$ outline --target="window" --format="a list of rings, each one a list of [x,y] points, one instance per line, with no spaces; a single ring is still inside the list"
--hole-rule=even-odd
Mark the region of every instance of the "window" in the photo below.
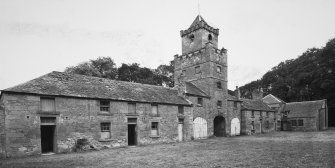
[[[197,74],[201,72],[200,70],[200,66],[196,66],[195,69],[195,73]]]
[[[111,131],[110,126],[110,122],[105,122],[100,124],[101,128],[101,139],[109,139],[111,138],[111,134],[110,129]]]
[[[266,116],[269,117],[269,112],[266,112]]]
[[[217,101],[217,108],[222,108],[222,101]]]
[[[184,114],[184,107],[182,106],[178,106],[178,113],[180,114]]]
[[[218,89],[222,89],[222,85],[221,82],[217,82],[217,87]]]
[[[110,102],[108,101],[100,101],[100,111],[107,112],[109,112],[110,104]]]
[[[158,122],[152,122],[151,125],[151,136],[158,136]]]
[[[191,34],[189,37],[189,39],[193,42],[195,37],[194,34]]]
[[[158,116],[158,105],[151,105],[151,112],[152,116]]]
[[[298,126],[303,126],[304,125],[303,120],[304,119],[299,119],[298,122]]]
[[[203,106],[203,99],[199,97],[197,99],[197,105],[199,106]]]
[[[252,121],[251,124],[251,130],[254,130],[255,128],[254,121]]]
[[[223,72],[222,71],[222,70],[221,66],[217,66],[216,72],[217,71],[219,73]]]
[[[254,118],[254,111],[251,111],[251,117]]]
[[[269,129],[270,124],[269,121],[266,121],[265,126],[266,129]]]
[[[297,127],[297,120],[291,120],[291,125],[295,127],[296,125]]]
[[[136,114],[136,103],[128,103],[128,113],[131,114]]]
[[[262,112],[261,110],[260,112],[260,118],[262,118],[263,117]]]
[[[238,102],[234,101],[234,108],[237,108],[237,103]]]
[[[208,40],[211,41],[212,39],[212,35],[210,33],[208,36]]]
[[[49,112],[53,112],[57,111],[55,109],[55,99],[53,98],[40,98],[41,107],[41,111]]]

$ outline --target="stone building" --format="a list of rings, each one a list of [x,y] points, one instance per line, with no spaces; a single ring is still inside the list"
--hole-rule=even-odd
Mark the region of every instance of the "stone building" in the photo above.
[[[285,131],[319,131],[324,130],[328,128],[328,116],[327,101],[325,100],[315,100],[315,101],[293,102],[284,104],[280,110],[279,108],[279,112],[283,114],[282,123],[282,130]]]
[[[231,134],[231,121],[236,121],[240,122],[240,114],[236,109],[232,110],[228,110],[227,73],[227,50],[223,48],[218,50],[218,42],[219,30],[208,25],[208,24],[199,14],[189,28],[180,32],[182,40],[182,55],[175,55],[174,60],[174,79],[176,87],[186,87],[187,91],[189,87],[196,88],[207,96],[203,96],[194,94],[186,94],[186,98],[190,100],[195,105],[193,110],[194,124],[194,138],[205,138],[209,136],[225,136]],[[240,106],[239,100],[237,102],[238,106]],[[190,84],[186,85],[185,86],[185,82]]]
[[[266,95],[263,99],[262,99],[264,103],[266,103],[271,109],[276,110],[276,117],[277,121],[276,126],[276,130],[279,131],[281,130],[281,120],[283,116],[282,117],[282,113],[279,112],[279,109],[283,107],[283,105],[287,102],[285,102],[279,98],[271,94]]]
[[[103,145],[111,147],[152,144],[156,143],[184,141],[209,137],[234,136],[241,133],[250,134],[254,132],[264,133],[273,130],[274,119],[273,111],[259,100],[240,99],[239,89],[235,89],[235,95],[229,95],[227,91],[227,49],[218,49],[218,40],[219,30],[208,25],[199,14],[189,28],[180,32],[182,43],[182,54],[174,56],[175,67],[174,72],[175,88],[171,88],[105,79],[101,78],[57,72],[52,72],[17,86],[2,90],[0,97],[0,157],[8,157],[38,154],[50,152],[59,153],[72,151],[78,139],[86,138]],[[254,121],[255,126],[251,127]]]

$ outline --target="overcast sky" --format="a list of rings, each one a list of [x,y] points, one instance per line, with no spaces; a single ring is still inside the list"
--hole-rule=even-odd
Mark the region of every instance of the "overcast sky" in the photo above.
[[[0,90],[19,84],[53,71],[64,71],[66,67],[70,66],[102,56],[111,56],[118,66],[122,63],[138,63],[142,66],[155,68],[161,64],[168,64],[175,54],[181,54],[181,44],[180,31],[188,28],[198,14],[198,0],[170,0],[166,1],[152,0],[122,0],[116,1],[108,0],[0,0]],[[296,58],[308,48],[323,46],[328,40],[335,37],[335,0],[200,0],[200,11],[203,18],[212,26],[220,29],[219,42],[219,48],[228,48],[228,87],[233,90],[236,85],[240,86],[262,77],[262,75],[282,61],[289,59]]]

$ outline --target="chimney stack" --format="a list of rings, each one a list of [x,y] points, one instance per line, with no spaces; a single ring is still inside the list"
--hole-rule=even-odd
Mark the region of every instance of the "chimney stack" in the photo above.
[[[253,90],[252,95],[252,99],[255,100],[262,100],[263,96],[263,89],[261,88],[259,89],[257,89]]]
[[[234,92],[235,94],[236,99],[239,100],[240,98],[240,91],[238,86],[236,86],[236,88]]]

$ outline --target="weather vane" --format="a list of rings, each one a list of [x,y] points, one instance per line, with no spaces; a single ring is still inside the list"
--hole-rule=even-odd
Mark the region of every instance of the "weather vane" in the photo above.
[[[200,16],[200,0],[198,0],[198,13]]]

